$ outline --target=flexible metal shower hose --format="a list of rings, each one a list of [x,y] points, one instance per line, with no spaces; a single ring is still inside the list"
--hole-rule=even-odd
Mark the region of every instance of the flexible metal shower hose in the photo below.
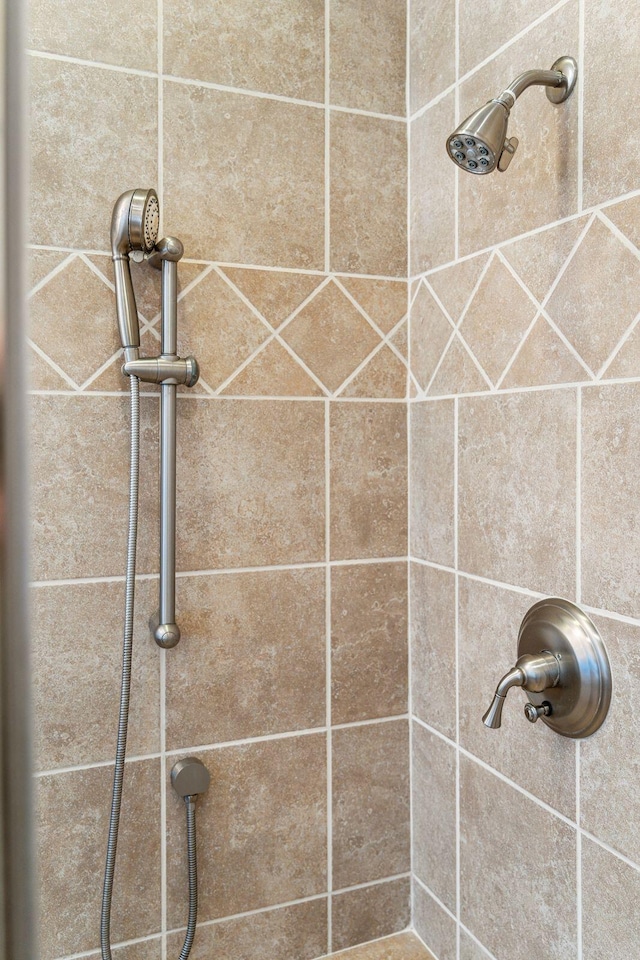
[[[130,701],[137,540],[140,445],[140,402],[139,381],[137,377],[130,376],[130,475],[124,623],[121,688],[116,753],[101,911],[100,936],[102,960],[112,960],[110,932],[111,910],[126,752]],[[189,881],[189,910],[187,931],[179,960],[187,960],[193,943],[197,917],[197,880],[195,799],[187,797],[185,801],[187,820],[188,867]]]

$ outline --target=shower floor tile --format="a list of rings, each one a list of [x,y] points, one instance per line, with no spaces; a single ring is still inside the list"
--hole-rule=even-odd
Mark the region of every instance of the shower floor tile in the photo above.
[[[433,956],[413,933],[403,933],[358,946],[330,955],[340,960],[434,960]]]

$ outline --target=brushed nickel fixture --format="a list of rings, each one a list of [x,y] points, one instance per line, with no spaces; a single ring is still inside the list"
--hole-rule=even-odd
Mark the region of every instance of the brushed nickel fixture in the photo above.
[[[116,751],[101,910],[100,937],[102,960],[112,960],[110,922],[125,765],[130,703],[137,538],[140,447],[140,381],[159,383],[161,387],[160,491],[160,590],[158,615],[149,623],[155,640],[163,649],[175,646],[181,638],[175,615],[176,433],[176,387],[180,383],[193,387],[200,373],[194,357],[180,358],[177,353],[177,265],[183,254],[182,242],[170,236],[158,241],[160,203],[153,189],[137,189],[121,194],[114,207],[111,228],[112,257],[114,265],[117,318],[124,355],[123,373],[129,377],[131,403],[129,500],[122,672]],[[187,758],[174,766],[171,782],[186,802],[189,881],[189,921],[180,960],[187,960],[193,943],[197,914],[197,882],[195,820],[195,800],[208,787],[209,775],[198,759]],[[162,273],[161,313],[162,321],[161,356],[141,359],[139,322],[130,268],[130,259],[138,261],[145,259]]]
[[[487,174],[496,169],[503,172],[507,169],[519,144],[517,137],[507,138],[508,118],[517,98],[531,85],[542,85],[547,87],[547,97],[554,104],[561,104],[570,97],[576,85],[578,69],[574,58],[565,55],[554,62],[550,71],[532,70],[522,73],[496,98],[490,101],[467,118],[447,140],[447,151],[452,160],[463,170],[478,175]]]
[[[541,600],[530,608],[523,620],[518,635],[518,659],[515,666],[500,680],[491,705],[483,718],[483,723],[492,730],[501,727],[502,710],[508,693],[512,687],[519,686],[528,692],[529,699],[524,708],[526,718],[534,724],[539,719],[560,735],[572,738],[584,738],[594,733],[605,720],[611,700],[612,682],[610,666],[605,646],[596,627],[588,616],[572,602],[559,598]]]

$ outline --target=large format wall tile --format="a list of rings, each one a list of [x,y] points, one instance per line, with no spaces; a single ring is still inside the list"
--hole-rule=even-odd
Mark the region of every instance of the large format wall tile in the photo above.
[[[605,850],[585,838],[582,847],[583,921],[583,960],[617,960],[621,957],[633,957],[640,940],[640,923],[636,906],[640,897],[640,873]]]
[[[177,604],[183,641],[166,661],[166,733],[168,750],[227,741],[325,725],[325,578],[322,570],[299,570],[179,578],[177,586]]]
[[[634,132],[637,120],[632,98],[617,96],[608,92],[619,90],[621,84],[636,87],[640,78],[640,59],[638,55],[637,39],[640,26],[640,13],[634,0],[619,0],[614,5],[605,0],[585,0],[584,79],[584,204],[588,206],[640,188]],[[614,158],[609,163],[604,160],[609,145],[614,139],[617,146]]]
[[[404,3],[385,0],[332,0],[330,7],[330,103],[336,105],[401,116],[405,114],[405,90],[406,12]]]
[[[378,884],[332,896],[332,950],[337,951],[354,945],[402,931],[410,925],[411,916],[410,901],[410,878],[405,878]]]
[[[36,769],[45,770],[111,760],[115,750],[120,684],[122,618],[124,609],[124,583],[103,582],[34,588],[30,594],[32,672]],[[160,657],[147,623],[157,604],[157,583],[144,580],[136,585],[136,614],[134,638],[135,692],[132,698],[127,752],[132,756],[157,752],[160,746]]]
[[[583,600],[591,605],[636,617],[640,616],[640,551],[634,533],[637,527],[638,499],[640,492],[639,452],[640,428],[637,412],[640,399],[640,384],[602,386],[583,390],[582,427],[582,534]]]
[[[389,716],[407,712],[407,563],[336,566],[331,571],[332,723],[337,724]]]
[[[292,3],[287,0],[270,0],[269,5],[256,0],[236,0],[232,3],[222,3],[217,0],[187,0],[179,4],[167,6],[164,11],[164,66],[166,74],[311,101],[324,101],[324,3],[320,0],[307,0],[302,4]]]
[[[28,47],[46,52],[144,70],[156,71],[157,67],[157,5],[155,0],[142,0],[134,6],[124,0],[113,0],[108,4],[93,0],[80,5],[71,0],[35,0],[30,5],[29,20]]]
[[[311,960],[324,954],[327,948],[327,908],[326,897],[307,902],[274,909],[199,927],[189,960],[210,960],[214,956],[222,960],[273,960],[274,945],[277,945],[279,960]],[[178,956],[183,944],[184,936],[182,932],[167,935],[167,957]]]
[[[452,912],[456,909],[456,753],[455,748],[414,722],[413,728],[412,786],[413,832],[413,871]]]
[[[412,706],[415,715],[450,738],[456,739],[456,707],[454,694],[456,682],[456,640],[455,579],[452,573],[416,563],[411,563],[411,622]]]
[[[410,107],[411,114],[424,106],[455,81],[456,66],[455,51],[455,32],[456,8],[454,0],[412,0],[410,7]]]
[[[409,274],[413,275],[453,260],[455,255],[455,210],[454,195],[456,172],[454,165],[447,156],[443,147],[447,137],[455,128],[455,95],[453,91],[411,123],[409,164],[410,168],[410,255]]]
[[[636,720],[636,705],[640,691],[640,628],[616,620],[599,617],[594,619],[605,643],[610,660],[613,680],[613,696],[606,722],[596,733],[581,744],[580,774],[581,778],[581,825],[592,834],[609,844],[636,862],[640,862],[640,837],[637,832],[640,819],[640,798],[638,788],[638,758],[640,751],[640,734]]]
[[[323,404],[279,401],[198,401],[186,399],[179,404],[178,463],[185,466],[178,473],[178,509],[177,562],[180,569],[192,570],[324,560],[324,415]]]
[[[211,773],[211,788],[198,802],[198,845],[206,853],[199,861],[199,917],[202,921],[307,897],[326,891],[327,874],[326,803],[326,738],[323,733],[222,748],[198,754]],[[184,925],[187,883],[184,804],[167,785],[168,889],[168,923],[170,928]]]
[[[333,403],[331,411],[330,461],[331,465],[331,554],[333,559],[405,556],[407,547],[407,466],[406,409],[400,404],[369,403]]]
[[[117,946],[113,947],[113,953],[117,960],[161,960],[162,954],[162,944],[161,937],[159,936],[151,940],[147,940],[124,946]],[[101,950],[87,955],[90,960],[101,957]]]
[[[467,572],[545,592],[573,596],[575,584],[576,396],[571,391],[553,391],[460,400],[459,420],[459,508],[460,566]]]
[[[413,922],[417,933],[433,952],[439,960],[456,960],[456,922],[415,882],[413,894]]]
[[[137,186],[156,187],[157,178],[157,82],[151,78],[46,59],[30,58],[31,87],[30,157],[31,161],[30,240],[35,243],[107,250],[113,204],[121,192]]]
[[[407,263],[406,210],[407,182],[407,148],[406,125],[395,121],[333,111],[331,115],[331,229],[331,269],[338,271],[389,276],[406,276]]]
[[[108,826],[110,797],[113,767],[101,767],[43,777],[37,781],[38,809],[37,846],[40,880],[40,956],[46,960],[90,950],[99,945],[100,900]],[[122,817],[118,849],[118,868],[113,900],[112,939],[117,942],[151,934],[159,930],[161,921],[159,760],[128,763],[125,768]]]
[[[453,567],[454,561],[454,449],[456,440],[454,433],[454,402],[446,400],[412,405],[411,412],[411,555]]]
[[[573,829],[470,760],[461,756],[461,920],[500,960],[522,960],[522,943],[532,942],[543,944],[545,960],[566,960],[576,954],[576,840]],[[522,836],[536,838],[533,865],[523,846]]]
[[[410,832],[409,827],[409,741],[407,720],[398,720],[334,730],[332,737],[333,745],[332,777],[333,791],[333,886],[337,889],[402,873],[409,869]]]
[[[35,580],[124,575],[128,500],[129,413],[125,397],[35,397],[31,400],[32,552],[32,575]],[[141,464],[138,572],[148,572],[157,568],[158,539],[157,528],[157,401],[150,398],[141,402]]]
[[[460,0],[459,14],[460,24],[460,74],[465,74],[556,4],[552,0],[482,0],[478,2],[471,0]],[[554,58],[552,55],[549,63],[544,65],[544,69],[549,69]],[[505,77],[504,88],[513,77]],[[523,63],[520,71],[528,69],[528,65]],[[500,91],[496,90],[496,97]]]
[[[316,108],[171,82],[164,83],[164,220],[183,241],[187,257],[222,260],[229,262],[323,269],[324,261],[324,113]]]
[[[509,135],[519,137],[520,145],[507,173],[480,177],[459,173],[459,205],[460,255],[465,255],[577,212],[578,196],[578,116],[579,98],[576,93],[563,105],[552,107],[542,88],[533,88],[522,96],[512,114],[509,126]],[[460,88],[460,117],[465,118],[489,99],[495,97],[523,70],[536,68],[549,69],[555,57],[564,53],[578,56],[578,0],[571,0],[565,5],[475,73]]]
[[[531,597],[461,577],[459,588],[459,655],[460,739],[463,747],[572,820],[575,816],[575,746],[573,741],[559,736],[540,722],[533,729],[523,715],[525,696],[521,690],[511,690],[504,708],[502,726],[499,731],[489,730],[482,723],[482,717],[489,706],[498,680],[516,663],[518,631],[524,614],[535,601]]]

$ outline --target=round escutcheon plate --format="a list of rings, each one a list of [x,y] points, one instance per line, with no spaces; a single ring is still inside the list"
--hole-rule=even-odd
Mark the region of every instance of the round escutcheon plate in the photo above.
[[[602,724],[607,714],[611,699],[612,682],[610,664],[604,644],[596,627],[587,615],[572,602],[559,598],[550,598],[539,602],[529,609],[521,624],[518,641],[518,656],[550,652],[558,658],[560,666],[560,679],[557,686],[538,693],[527,692],[530,702],[537,706],[547,703],[551,704],[551,714],[539,719],[560,735],[572,738],[590,737]]]

